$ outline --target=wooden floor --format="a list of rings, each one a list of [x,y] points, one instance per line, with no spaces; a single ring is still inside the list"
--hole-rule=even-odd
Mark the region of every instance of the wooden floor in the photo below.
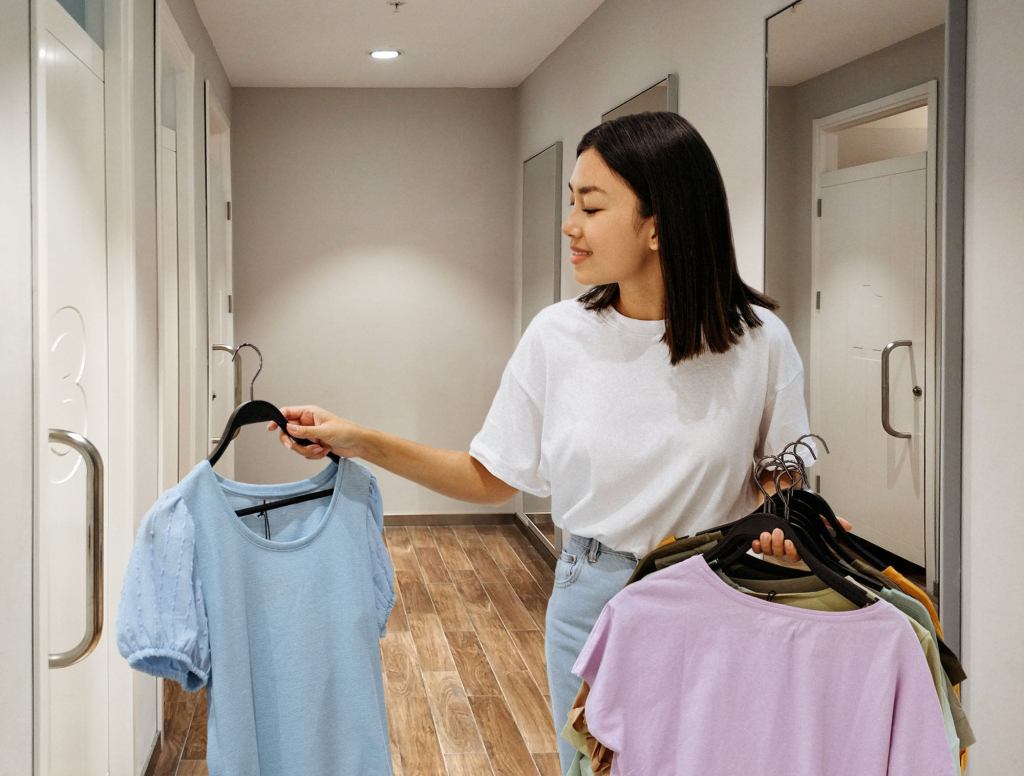
[[[385,536],[394,567],[398,597],[381,649],[395,776],[559,776],[556,741],[550,716],[544,654],[544,618],[553,573],[514,525],[463,527],[386,527]],[[206,776],[206,693],[185,694],[175,683],[165,681],[165,741],[150,773],[154,776]]]

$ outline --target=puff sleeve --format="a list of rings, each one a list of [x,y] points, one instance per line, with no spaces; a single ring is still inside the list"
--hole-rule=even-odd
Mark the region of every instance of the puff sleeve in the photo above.
[[[146,514],[138,530],[123,581],[116,625],[116,642],[120,653],[135,670],[177,681],[186,691],[197,691],[209,682],[211,662],[207,616],[196,565],[194,522],[186,506],[178,493],[171,489],[162,494]]]
[[[370,476],[367,516],[367,530],[368,548],[371,560],[375,607],[380,638],[385,636],[388,619],[397,599],[394,587],[394,577],[393,568],[383,540],[383,508],[379,486],[375,477]]]

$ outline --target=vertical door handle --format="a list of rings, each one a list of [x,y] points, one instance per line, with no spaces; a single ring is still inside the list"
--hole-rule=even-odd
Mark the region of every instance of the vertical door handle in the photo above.
[[[890,422],[890,354],[896,347],[904,347],[911,348],[913,343],[909,340],[896,340],[887,344],[881,353],[881,417],[883,429],[890,435],[897,438],[911,438],[911,433],[899,432],[893,429]]]
[[[80,434],[62,429],[49,429],[49,441],[64,444],[76,450],[84,458],[87,468],[87,518],[88,526],[86,548],[86,623],[85,632],[80,642],[68,651],[49,655],[49,668],[68,667],[84,659],[93,651],[102,634],[104,605],[103,590],[103,510],[104,470],[101,456],[93,444]]]

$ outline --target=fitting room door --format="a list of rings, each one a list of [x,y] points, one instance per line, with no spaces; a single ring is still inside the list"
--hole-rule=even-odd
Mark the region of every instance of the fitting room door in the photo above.
[[[104,86],[104,51],[85,28],[96,34],[96,14],[102,31],[102,2],[88,3],[78,20],[54,0],[43,0],[37,7],[34,207],[36,212],[38,378],[41,433],[39,472],[38,599],[39,773],[49,776],[100,776],[109,772],[108,650],[110,628],[103,615],[116,610],[105,593],[103,538],[106,520],[102,463],[107,451],[108,392],[107,259]]]
[[[237,404],[249,396],[241,396],[238,380],[239,372],[232,360],[234,344],[232,285],[231,184],[230,159],[230,130],[226,114],[214,96],[207,81],[206,88],[207,241],[209,361],[209,440],[211,449],[218,443],[220,434]],[[218,470],[227,477],[234,476],[234,447],[229,445],[218,464]]]
[[[859,535],[919,565],[925,566],[924,456],[928,396],[924,393],[926,369],[927,153],[920,153],[821,174],[821,209],[815,287],[820,293],[812,321],[812,384],[810,408],[812,428],[828,442],[833,454],[821,456],[815,467],[820,478],[820,489],[840,515],[848,516]]]

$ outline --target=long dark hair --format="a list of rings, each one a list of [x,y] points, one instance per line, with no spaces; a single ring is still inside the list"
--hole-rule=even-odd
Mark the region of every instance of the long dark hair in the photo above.
[[[613,172],[625,181],[639,198],[639,220],[654,215],[665,288],[665,342],[669,347],[672,365],[705,352],[724,353],[739,340],[745,328],[762,325],[752,306],[775,309],[777,303],[744,283],[738,273],[725,188],[712,153],[698,131],[680,115],[669,112],[648,112],[624,116],[598,125],[584,135],[577,147],[577,157],[590,148],[595,150]],[[617,283],[596,286],[578,298],[590,311],[609,307],[620,295]]]

